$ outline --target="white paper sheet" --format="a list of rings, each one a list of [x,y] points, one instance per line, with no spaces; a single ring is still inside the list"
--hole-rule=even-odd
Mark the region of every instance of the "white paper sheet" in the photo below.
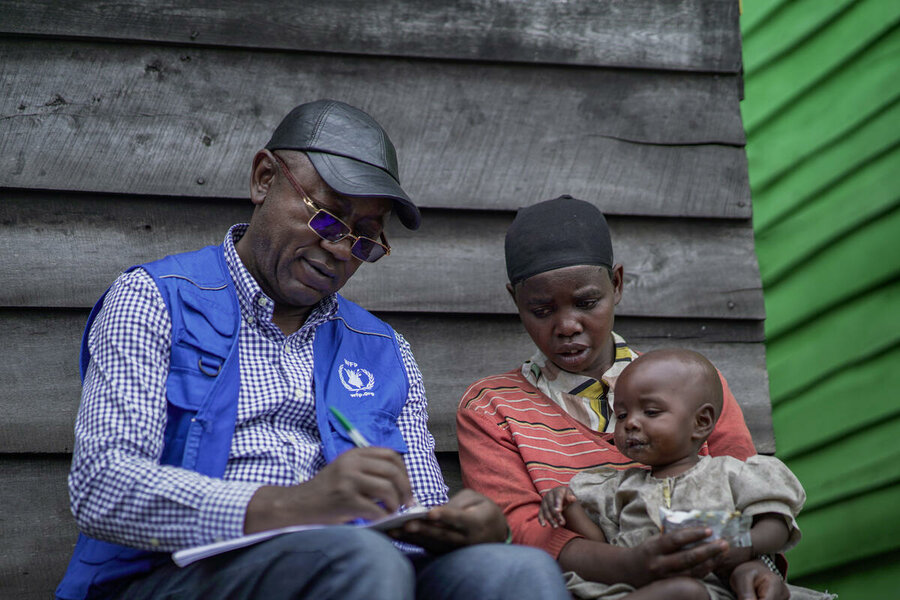
[[[196,561],[229,551],[249,546],[283,534],[326,527],[323,525],[298,525],[255,533],[224,541],[180,550],[172,554],[173,561],[180,567],[184,567]],[[404,513],[391,515],[359,526],[384,531],[398,527],[407,521],[421,518],[429,509],[423,506],[414,506]]]

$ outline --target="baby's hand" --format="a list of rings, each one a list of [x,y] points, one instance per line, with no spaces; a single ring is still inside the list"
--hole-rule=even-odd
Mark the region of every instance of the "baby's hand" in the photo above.
[[[576,497],[569,487],[565,486],[561,486],[548,491],[543,498],[538,517],[539,523],[543,526],[549,525],[553,528],[557,528],[565,525],[566,521],[563,515],[563,510],[577,500]]]

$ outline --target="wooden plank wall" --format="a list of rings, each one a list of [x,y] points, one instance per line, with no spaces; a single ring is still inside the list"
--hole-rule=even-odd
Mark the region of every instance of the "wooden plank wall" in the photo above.
[[[779,439],[778,456],[789,465],[807,489],[808,501],[799,521],[804,541],[787,554],[795,583],[836,592],[843,598],[896,597],[900,571],[900,521],[895,514],[900,495],[900,407],[897,401],[900,318],[897,311],[900,273],[900,128],[900,3],[878,0],[832,2],[768,0],[763,3],[746,3],[743,24],[747,95],[742,107],[748,136],[749,173],[754,194],[757,248],[768,311],[766,327],[774,427]]]
[[[431,423],[448,477],[456,487],[454,409],[463,390],[476,377],[511,368],[533,351],[505,293],[502,236],[518,207],[567,192],[594,203],[607,213],[627,282],[616,328],[642,350],[676,343],[703,351],[721,367],[743,407],[760,452],[774,452],[764,355],[762,292],[754,252],[744,135],[739,111],[741,58],[737,0],[524,2],[416,0],[370,3],[353,0],[306,2],[271,1],[261,8],[232,0],[207,11],[187,2],[103,1],[2,0],[0,6],[0,328],[5,351],[0,359],[0,470],[4,483],[0,491],[0,598],[44,598],[54,588],[75,540],[74,524],[68,514],[65,480],[79,395],[77,353],[81,329],[91,304],[122,269],[136,263],[221,240],[229,224],[248,218],[247,186],[250,160],[284,113],[298,103],[328,96],[365,108],[387,128],[398,148],[404,185],[423,208],[424,226],[412,233],[393,223],[388,231],[396,250],[389,259],[359,271],[346,294],[382,315],[410,340],[425,377],[431,408]]]

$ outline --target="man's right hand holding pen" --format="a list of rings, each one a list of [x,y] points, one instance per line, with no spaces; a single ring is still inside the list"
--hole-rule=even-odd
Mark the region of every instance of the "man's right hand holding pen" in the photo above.
[[[244,532],[248,534],[292,525],[311,524],[341,524],[359,518],[374,520],[390,515],[403,505],[410,506],[415,502],[405,465],[400,454],[388,448],[368,447],[350,449],[326,466],[312,480],[293,486],[263,486],[253,495],[246,511]],[[485,542],[504,542],[508,532],[506,522],[499,507],[485,497],[471,490],[463,490],[452,497],[447,504],[432,509],[420,519],[409,521],[401,528],[388,532],[396,539],[419,545],[431,552],[442,553],[458,547]]]
[[[404,462],[397,452],[387,448],[369,447],[352,449],[339,456],[310,480],[294,486],[263,486],[256,491],[247,507],[244,526],[245,534],[293,525],[314,524],[343,524],[358,518],[373,520],[388,516],[404,505],[413,503],[413,495]]]

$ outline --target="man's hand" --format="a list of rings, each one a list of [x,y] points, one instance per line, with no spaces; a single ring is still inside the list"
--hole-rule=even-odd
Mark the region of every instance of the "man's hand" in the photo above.
[[[484,496],[472,490],[464,489],[452,497],[447,504],[431,509],[422,519],[409,521],[401,528],[390,532],[391,537],[418,545],[433,553],[445,553],[460,547],[487,542],[503,542],[507,535],[507,523],[499,507]]]
[[[371,447],[352,449],[342,454],[318,473],[313,479],[295,486],[264,486],[255,493],[248,506],[245,517],[244,532],[249,533],[299,524],[341,524],[356,518],[375,519],[389,515],[402,505],[411,503],[413,498],[408,476],[401,456],[391,449]]]
[[[777,574],[768,569],[761,561],[753,560],[737,566],[732,572],[730,579],[730,584],[738,600],[789,600],[790,593],[783,579]]]
[[[710,529],[698,528],[689,528],[651,538],[640,545],[631,549],[632,554],[630,574],[626,581],[637,588],[656,580],[678,576],[687,576],[701,578],[713,571],[718,566],[723,555],[728,549],[728,543],[722,539],[685,549],[684,546],[701,541],[711,533]]]

